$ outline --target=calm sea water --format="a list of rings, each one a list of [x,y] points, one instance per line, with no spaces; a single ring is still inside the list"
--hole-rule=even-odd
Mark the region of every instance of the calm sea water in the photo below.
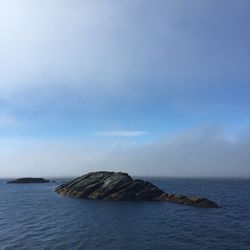
[[[217,209],[203,209],[161,202],[114,202],[85,200],[60,196],[54,192],[55,187],[61,182],[45,184],[5,184],[3,179],[0,184],[0,249],[34,249],[99,249],[103,250],[120,249],[128,250],[167,249],[221,249],[250,250],[250,180],[224,179],[169,179],[148,179],[166,191],[184,194],[203,195],[217,202],[223,208]]]

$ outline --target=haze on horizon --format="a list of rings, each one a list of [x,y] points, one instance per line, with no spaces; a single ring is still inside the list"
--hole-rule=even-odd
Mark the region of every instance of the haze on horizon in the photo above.
[[[49,176],[75,176],[96,170],[128,171],[131,175],[152,176],[211,177],[250,177],[250,28],[250,2],[246,0],[188,0],[161,0],[157,1],[141,0],[108,0],[104,1],[92,0],[77,1],[57,0],[53,1],[11,0],[0,2],[0,162],[0,177]]]

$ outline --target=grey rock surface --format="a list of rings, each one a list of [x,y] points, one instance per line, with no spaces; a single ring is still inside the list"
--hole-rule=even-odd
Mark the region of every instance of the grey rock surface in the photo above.
[[[219,206],[216,203],[212,201],[202,197],[193,197],[181,195],[173,194],[169,194],[163,191],[159,188],[153,184],[147,181],[142,180],[134,179],[126,173],[118,172],[99,171],[97,172],[92,172],[72,180],[57,187],[55,191],[60,194],[67,196],[80,197],[78,198],[97,199],[119,201],[166,201],[175,203],[179,204],[190,205],[199,207],[214,208]]]

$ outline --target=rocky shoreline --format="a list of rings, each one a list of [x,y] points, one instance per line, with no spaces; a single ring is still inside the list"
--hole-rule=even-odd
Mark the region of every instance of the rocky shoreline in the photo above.
[[[118,201],[165,201],[180,204],[193,206],[207,208],[218,208],[218,205],[214,202],[208,199],[203,197],[193,196],[188,196],[176,194],[169,194],[165,192],[153,184],[147,181],[136,179],[135,180],[130,176],[126,173],[117,172],[101,171],[97,172],[92,172],[72,180],[68,182],[57,187],[55,191],[60,194],[67,196],[69,196],[90,199],[96,199]]]

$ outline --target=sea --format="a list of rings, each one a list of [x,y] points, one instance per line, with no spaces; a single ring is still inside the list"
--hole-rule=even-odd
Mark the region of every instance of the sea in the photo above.
[[[215,201],[222,208],[199,208],[162,202],[140,202],[87,200],[62,196],[54,192],[56,187],[66,180],[57,179],[55,183],[37,184],[6,184],[6,180],[0,180],[0,250],[24,249],[31,250],[76,250],[80,249],[87,250],[166,250],[207,250],[250,250],[250,179],[170,178],[145,178],[167,192],[203,196]]]

